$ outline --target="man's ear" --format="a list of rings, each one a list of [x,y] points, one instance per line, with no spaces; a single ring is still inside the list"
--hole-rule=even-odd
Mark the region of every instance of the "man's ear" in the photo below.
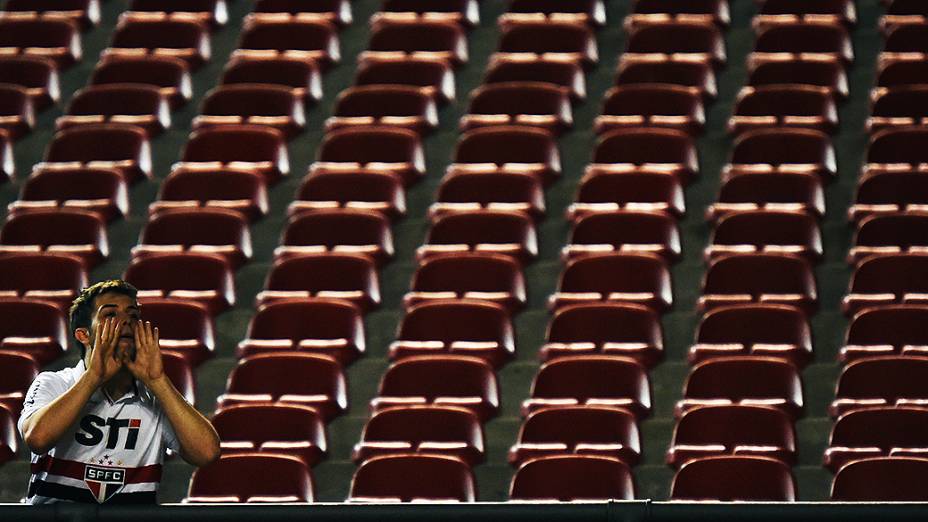
[[[77,328],[74,332],[74,337],[82,343],[89,346],[91,343],[90,331],[86,328]]]

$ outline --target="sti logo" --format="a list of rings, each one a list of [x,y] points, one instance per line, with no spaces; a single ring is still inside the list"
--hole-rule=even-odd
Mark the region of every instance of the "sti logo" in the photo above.
[[[125,481],[125,470],[121,468],[86,465],[84,475],[85,482],[98,503],[104,503],[118,493],[124,487]]]
[[[127,434],[124,449],[129,450],[135,449],[141,425],[141,419],[134,419],[102,418],[91,414],[83,417],[80,422],[80,430],[75,433],[75,441],[84,446],[94,446],[102,442],[104,438],[103,428],[107,426],[106,449],[116,449],[120,439],[120,434],[123,428],[127,428]]]

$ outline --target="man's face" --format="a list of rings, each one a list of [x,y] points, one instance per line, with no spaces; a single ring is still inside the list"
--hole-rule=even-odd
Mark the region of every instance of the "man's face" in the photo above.
[[[91,339],[95,339],[95,334],[98,328],[102,328],[106,319],[111,317],[124,323],[119,333],[120,337],[115,352],[117,359],[123,353],[128,353],[132,360],[135,356],[135,347],[134,332],[137,326],[136,322],[140,319],[140,309],[136,300],[126,295],[115,293],[104,293],[94,298],[94,313],[90,331]]]

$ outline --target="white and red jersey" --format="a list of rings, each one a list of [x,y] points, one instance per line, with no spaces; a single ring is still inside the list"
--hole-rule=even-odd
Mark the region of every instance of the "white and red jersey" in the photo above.
[[[31,475],[26,502],[40,504],[62,501],[112,503],[155,503],[162,472],[162,464],[167,447],[179,452],[179,445],[173,430],[161,407],[149,390],[136,381],[134,387],[120,399],[112,400],[100,387],[88,400],[76,422],[45,455],[32,454]],[[63,394],[77,382],[86,369],[82,360],[76,366],[55,372],[43,372],[34,381],[27,393],[18,426],[21,434],[24,421],[31,415]]]

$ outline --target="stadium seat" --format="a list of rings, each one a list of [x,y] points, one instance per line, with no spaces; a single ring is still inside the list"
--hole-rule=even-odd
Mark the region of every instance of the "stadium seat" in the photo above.
[[[47,365],[61,356],[68,347],[70,335],[66,317],[59,308],[49,303],[28,299],[3,298],[0,302],[0,350],[7,352],[14,352],[29,356],[41,367]]]
[[[822,61],[831,61],[838,62],[846,66],[854,61],[853,47],[846,28],[839,24],[826,22],[820,23],[803,22],[793,23],[773,24],[759,29],[753,52],[748,57],[749,68],[765,62],[806,57],[814,57]]]
[[[159,199],[149,206],[149,215],[174,209],[194,210],[199,209],[225,209],[239,212],[248,219],[257,220],[268,213],[268,198],[265,177],[252,171],[225,168],[215,169],[195,169],[179,168],[172,171],[161,185]]]
[[[142,127],[151,136],[158,134],[172,125],[168,102],[156,86],[141,84],[110,84],[108,85],[93,85],[78,91],[70,101],[66,114],[56,119],[56,128],[61,129],[88,124],[119,123]]]
[[[928,48],[925,43],[925,39],[928,34],[928,22],[922,21],[893,26],[888,29],[882,51],[879,56],[880,65],[902,60],[925,59]]]
[[[812,262],[821,260],[823,253],[821,232],[815,217],[802,212],[771,210],[747,210],[738,212],[732,212],[720,218],[714,228],[709,246],[705,250],[706,259],[716,259],[725,255],[739,253],[759,253],[786,254],[800,256]]]
[[[21,213],[37,210],[68,209],[78,209],[96,213],[105,220],[109,220],[128,215],[129,207],[127,184],[121,174],[115,169],[80,168],[70,169],[35,170],[25,181],[21,190],[19,199],[9,204],[8,209],[10,213]]]
[[[410,129],[424,135],[438,127],[438,113],[434,97],[413,86],[405,85],[367,85],[347,88],[339,94],[331,117],[326,120],[326,130],[330,131],[344,127],[367,126],[372,125],[393,126]]]
[[[105,222],[95,213],[74,209],[50,209],[14,214],[8,217],[0,232],[0,254],[49,252],[67,254],[79,257],[89,270],[108,258],[109,248]]]
[[[104,52],[104,56],[126,56],[130,57],[149,56],[167,56],[181,59],[186,62],[191,69],[196,69],[210,61],[211,55],[210,35],[206,26],[195,20],[175,19],[124,19],[116,26],[110,46]]]
[[[236,355],[241,358],[260,353],[297,350],[301,352],[328,355],[346,366],[363,354],[365,350],[365,332],[360,311],[354,306],[344,301],[328,299],[285,299],[260,306],[250,321],[245,339],[238,343]]]
[[[683,86],[696,89],[702,96],[704,101],[708,102],[717,96],[717,85],[712,66],[708,63],[688,61],[681,58],[676,59],[672,56],[661,55],[652,57],[648,60],[619,60],[615,81],[616,85],[654,84],[658,83]]]
[[[562,259],[567,260],[605,253],[648,253],[657,255],[670,262],[676,261],[681,253],[680,237],[675,218],[664,213],[652,212],[617,211],[590,214],[580,218],[574,223],[567,245],[562,248]]]
[[[484,84],[511,82],[541,82],[559,86],[567,89],[572,99],[579,102],[586,98],[586,82],[582,67],[577,63],[538,58],[523,59],[521,57],[514,59],[497,58],[491,61],[487,66],[484,77]]]
[[[339,42],[335,26],[327,22],[316,20],[292,20],[288,18],[270,20],[252,18],[245,23],[239,38],[239,48],[232,53],[232,58],[283,58],[308,62],[314,62],[323,73],[339,62],[341,58]]]
[[[318,254],[327,252],[357,254],[369,257],[379,265],[386,263],[393,257],[393,243],[389,220],[380,213],[373,210],[337,209],[322,209],[307,213],[299,214],[290,218],[282,231],[280,245],[274,251],[275,259],[282,259],[309,254]]]
[[[694,363],[721,356],[744,355],[758,355],[786,359],[801,368],[812,360],[812,339],[810,325],[804,313],[798,308],[780,304],[740,304],[717,308],[706,313],[702,318],[696,333],[695,344],[689,349],[689,362]]]
[[[763,172],[743,172],[731,176],[722,182],[717,201],[707,208],[707,219],[715,221],[731,213],[759,210],[801,212],[817,217],[822,217],[825,213],[825,201],[822,180],[816,175],[803,172],[780,172],[773,175]]]
[[[193,119],[193,127],[197,128],[227,125],[251,124],[266,126],[280,130],[287,136],[294,136],[303,130],[305,123],[304,99],[288,87],[268,84],[235,84],[216,87],[207,94],[201,105],[201,114]]]
[[[171,299],[146,299],[143,308],[143,316],[160,330],[160,345],[163,353],[172,352],[184,358],[190,366],[194,368],[213,356],[215,348],[215,329],[213,320],[205,306],[194,301]]]
[[[606,25],[606,14],[605,5],[602,0],[574,0],[566,2],[555,0],[512,0],[509,4],[507,11],[498,18],[498,24],[510,24],[544,22],[565,22],[582,23],[597,27]]]
[[[149,20],[193,20],[203,24],[209,25],[215,28],[226,24],[228,20],[228,14],[225,0],[131,0],[129,4],[129,10],[122,14],[122,18]]]
[[[697,135],[702,132],[705,121],[705,113],[701,95],[697,88],[666,84],[631,84],[614,87],[605,93],[603,100],[602,113],[594,122],[594,130],[599,135],[614,129],[645,126],[664,127],[680,130],[692,135]]]
[[[819,0],[805,1],[800,4],[787,0],[765,0],[754,20],[755,26],[765,26],[771,24],[808,22],[822,22],[837,23],[851,26],[856,24],[857,18],[855,6],[853,0]]]
[[[524,278],[519,263],[508,256],[489,253],[465,253],[446,256],[433,257],[423,261],[417,269],[412,278],[409,292],[404,296],[403,303],[406,307],[435,300],[466,299],[494,302],[503,306],[511,313],[517,313],[526,304],[526,291]]]
[[[308,2],[297,0],[257,0],[254,5],[253,12],[248,16],[255,19],[290,19],[300,21],[304,20],[313,21],[323,21],[340,26],[346,26],[352,23],[352,10],[349,0],[327,0]]]
[[[381,300],[378,275],[375,264],[366,256],[358,254],[325,253],[323,254],[307,254],[275,262],[266,279],[265,289],[256,296],[256,304],[263,304],[282,299],[315,297],[340,299],[356,304],[364,313],[378,306]]]
[[[306,104],[317,103],[322,97],[322,85],[321,74],[315,62],[295,59],[253,56],[247,57],[230,58],[225,67],[221,79],[221,85],[256,84],[264,84],[281,86],[289,89],[294,97],[303,99]],[[301,2],[306,5],[317,5],[317,3],[308,4]]]
[[[795,501],[796,493],[796,485],[789,467],[781,461],[772,458],[757,456],[717,456],[691,461],[682,466],[674,477],[671,488],[670,499],[678,501],[733,501],[788,502]]]
[[[471,172],[487,174],[494,174],[500,172],[517,172],[533,174],[546,184],[554,181],[561,173],[560,155],[554,137],[546,131],[528,127],[506,126],[473,129],[462,134],[459,139],[454,151],[452,163],[448,168],[449,172]]]
[[[362,463],[353,476],[348,502],[474,502],[476,498],[476,488],[474,476],[469,466],[458,458],[441,455],[400,454],[380,456],[371,458]]]
[[[474,412],[483,423],[496,415],[499,408],[499,392],[496,375],[488,363],[479,358],[456,355],[430,355],[405,358],[392,364],[383,375],[377,395],[371,402],[372,412],[396,406],[427,405],[462,407]]]
[[[27,88],[14,84],[0,83],[0,130],[5,130],[10,138],[15,140],[30,132],[35,123],[35,113],[30,95]]]
[[[692,62],[702,62],[717,68],[725,66],[727,59],[723,36],[718,27],[714,25],[683,21],[673,21],[642,24],[632,27],[628,35],[622,61],[651,61],[656,58],[683,59]]]
[[[673,467],[679,468],[689,462],[700,458],[725,455],[746,456],[761,456],[777,459],[791,466],[796,461],[796,439],[792,418],[778,409],[762,406],[734,405],[709,405],[689,410],[680,418],[675,428],[673,437],[666,455],[666,462]]]
[[[149,142],[145,131],[135,126],[123,124],[87,125],[58,131],[47,145],[43,161],[34,167],[41,169],[109,168],[118,170],[129,183],[134,183],[152,175],[152,160]]]
[[[586,303],[570,305],[555,311],[548,327],[546,341],[539,353],[540,360],[547,361],[561,357],[577,355],[620,355],[634,359],[648,367],[655,365],[663,356],[662,330],[657,316],[652,310],[638,304],[606,303]]]
[[[920,211],[928,210],[928,176],[913,169],[900,171],[873,172],[862,176],[857,186],[856,196],[848,211],[848,216],[851,221],[858,222],[870,215],[876,215],[888,213]]]
[[[558,86],[536,82],[507,82],[482,85],[470,93],[470,100],[467,114],[460,119],[460,129],[464,131],[479,127],[494,126],[521,125],[543,128],[556,134],[569,129],[573,126],[573,116],[569,96],[566,89]]]
[[[531,459],[557,455],[589,455],[615,458],[631,466],[635,465],[639,460],[641,452],[638,427],[634,415],[622,409],[605,406],[567,406],[559,408],[546,409],[532,413],[524,422],[520,429],[516,444],[510,448],[508,460],[511,465],[518,466]]]
[[[14,459],[18,451],[18,442],[17,431],[15,426],[13,413],[5,407],[0,407],[0,465]]]
[[[924,502],[928,498],[920,480],[928,470],[928,459],[909,457],[879,457],[851,462],[838,471],[832,484],[831,497],[832,501],[877,502]]]
[[[587,25],[575,22],[544,21],[507,24],[502,28],[497,50],[490,60],[507,59],[548,59],[578,63],[586,69],[592,69],[599,61],[599,55],[594,33]]]
[[[39,111],[58,101],[60,92],[57,68],[52,60],[36,56],[13,55],[9,56],[0,56],[0,83],[5,83],[22,86],[26,89],[32,101],[34,111]]]
[[[327,443],[325,425],[316,410],[310,407],[294,404],[276,403],[278,404],[240,404],[227,407],[216,412],[211,421],[219,436],[222,453],[227,456],[242,453],[259,452],[263,454],[282,454],[297,457],[308,467],[312,467],[324,459],[327,451]]]
[[[834,98],[827,88],[807,85],[772,85],[757,87],[744,87],[739,94],[732,116],[729,121],[729,128],[732,133],[738,134],[752,129],[773,127],[810,128],[828,133],[834,133],[838,126],[838,111]]]
[[[479,24],[479,3],[475,0],[388,0],[382,3],[381,10],[371,17],[371,25],[384,21],[436,21],[457,23],[469,28]]]
[[[36,57],[48,59],[55,63],[56,68],[61,69],[68,67],[81,60],[82,56],[82,49],[80,35],[76,24],[66,19],[40,18],[20,19],[0,18],[0,53],[6,56]]]
[[[437,59],[445,60],[456,68],[468,62],[468,54],[466,34],[458,24],[446,21],[388,20],[382,19],[372,27],[368,50],[362,51],[358,59],[362,61],[402,58],[403,57]]]
[[[237,269],[252,258],[251,236],[246,219],[239,213],[233,210],[218,208],[204,209],[173,209],[161,211],[152,215],[140,235],[138,244],[131,249],[133,259],[143,258],[154,254],[191,252],[216,255],[225,259],[233,269]]]
[[[58,253],[23,253],[0,257],[0,298],[23,298],[48,301],[66,312],[82,288],[88,286],[88,273],[80,258],[71,255]]]
[[[418,355],[447,354],[475,357],[484,360],[496,368],[500,367],[513,358],[515,353],[514,329],[506,309],[499,304],[472,300],[446,300],[421,303],[410,308],[403,317],[397,329],[396,340],[390,344],[390,358],[395,361]]]
[[[868,257],[877,255],[896,254],[909,252],[916,253],[923,253],[928,252],[928,244],[925,240],[925,235],[928,230],[928,215],[919,213],[888,213],[866,217],[859,222],[848,257],[850,263],[857,263]]]
[[[887,406],[849,412],[839,417],[832,428],[828,446],[825,451],[824,466],[835,473],[850,462],[872,457],[923,457],[928,450],[928,433],[925,429],[928,424],[928,411],[919,407],[905,407]]]
[[[784,173],[809,173],[818,174],[825,182],[837,174],[835,151],[827,134],[810,129],[768,128],[749,131],[742,134],[736,139],[730,162],[723,173],[723,178],[747,172],[757,172],[777,174]]]
[[[928,400],[928,390],[925,385],[928,374],[928,357],[887,355],[863,358],[849,363],[843,370],[837,381],[835,397],[829,408],[829,413],[834,419],[850,411],[883,406],[903,406],[924,407]]]
[[[537,238],[534,225],[531,219],[519,212],[482,210],[472,212],[443,215],[435,220],[428,232],[423,245],[416,250],[416,257],[421,260],[436,256],[466,253],[494,253],[510,256],[525,263],[531,262],[538,254]]]
[[[928,355],[928,338],[924,329],[928,316],[928,305],[887,305],[865,309],[855,314],[848,325],[846,341],[840,352],[840,359],[845,362],[873,355]]]
[[[347,385],[341,366],[335,359],[324,355],[294,352],[254,354],[241,359],[229,375],[225,392],[217,398],[217,410],[235,404],[276,403],[304,405],[315,409],[326,422],[345,412],[348,406]]]
[[[591,163],[587,168],[587,172],[628,172],[637,170],[673,173],[685,184],[698,175],[699,171],[697,152],[693,138],[681,131],[673,129],[639,127],[613,130],[599,137],[594,149]]]
[[[269,183],[274,183],[289,174],[289,160],[284,135],[276,129],[255,125],[227,125],[194,131],[184,146],[180,162],[174,165],[173,169],[184,168],[203,170],[214,170],[219,168],[242,169],[262,174]]]
[[[100,7],[98,0],[9,0],[5,5],[0,17],[16,19],[66,19],[78,25],[84,30],[99,24],[101,16]]]
[[[871,136],[870,143],[864,167],[864,173],[887,171],[899,171],[908,168],[917,168],[928,161],[925,148],[928,143],[928,129],[920,126],[905,126],[884,129]]]
[[[455,99],[455,86],[453,69],[446,60],[420,57],[401,57],[388,59],[381,57],[380,59],[364,61],[358,64],[354,81],[356,86],[373,85],[406,85],[411,86],[432,97],[439,103],[446,103]]]
[[[651,396],[648,376],[643,366],[632,358],[608,355],[590,355],[558,358],[544,363],[533,381],[530,397],[521,403],[523,416],[539,410],[569,406],[606,406],[620,408],[628,411],[640,419],[649,415],[651,411]]]
[[[361,169],[392,173],[400,177],[406,185],[410,185],[425,175],[425,155],[420,136],[415,132],[407,129],[385,126],[364,126],[338,129],[326,134],[316,153],[316,161],[310,166],[311,172],[322,170],[354,171]]]
[[[880,306],[891,304],[925,304],[928,291],[926,275],[928,271],[928,254],[920,253],[907,253],[875,256],[862,260],[852,275],[848,291],[843,300],[843,308],[846,315],[850,315],[867,307]]]
[[[592,302],[621,303],[633,303],[645,305],[659,313],[666,311],[672,307],[673,301],[670,273],[664,261],[658,257],[650,254],[629,254],[602,254],[569,261],[560,277],[557,291],[549,297],[548,306],[553,310],[569,304]]]
[[[167,99],[172,109],[176,109],[183,105],[191,99],[193,89],[189,66],[181,59],[171,56],[150,55],[138,56],[125,56],[103,55],[93,71],[89,81],[90,85],[102,85],[131,83],[151,85],[159,89],[160,93]]]
[[[912,23],[920,23],[928,20],[928,15],[923,4],[917,0],[894,0],[887,3],[886,12],[880,20],[881,24],[884,28],[890,28],[897,25]]]
[[[726,26],[730,23],[729,4],[728,0],[696,0],[674,1],[650,0],[635,0],[632,4],[632,10],[625,22],[627,27],[645,24],[652,24],[673,21],[703,24],[715,24],[721,26]]]
[[[466,409],[452,406],[421,405],[390,408],[375,413],[365,425],[359,442],[353,447],[352,460],[358,464],[377,456],[416,453],[454,456],[472,465],[482,462],[485,456],[483,429],[474,413]]]
[[[928,58],[894,61],[882,65],[877,71],[876,84],[876,88],[889,88],[921,85],[923,76],[928,68]]]
[[[830,94],[840,101],[848,97],[849,91],[847,75],[842,65],[835,61],[824,61],[800,55],[799,57],[782,60],[762,62],[750,65],[747,84],[756,87],[772,85],[795,84],[822,87],[826,88]]]
[[[447,175],[439,186],[434,202],[429,208],[429,217],[434,220],[445,214],[486,210],[513,211],[522,212],[536,219],[543,218],[545,211],[544,193],[541,182],[530,174],[515,172],[498,172],[488,176],[477,172],[458,172]]]
[[[161,353],[164,372],[180,395],[191,405],[196,405],[196,385],[193,372],[189,363],[183,355],[170,351],[164,351]]]
[[[873,102],[873,108],[867,123],[870,132],[875,132],[889,127],[915,125],[921,125],[928,122],[928,86],[903,86],[891,88],[878,88],[874,94],[876,98]]]
[[[698,300],[699,309],[706,310],[726,305],[752,303],[771,304],[784,304],[798,307],[808,313],[814,313],[818,305],[815,276],[810,265],[805,259],[786,254],[734,254],[711,261],[704,278],[702,295]]]
[[[758,356],[736,356],[715,358],[698,364],[692,369],[684,385],[683,399],[676,404],[675,413],[679,418],[688,411],[700,407],[710,405],[735,405],[775,407],[795,418],[802,414],[803,406],[802,385],[797,368],[790,362],[779,358]]]
[[[184,503],[305,503],[312,502],[314,497],[314,488],[312,475],[304,462],[296,457],[288,455],[256,453],[227,454],[211,465],[195,470],[191,478],[188,494]]]
[[[23,407],[23,402],[27,391],[33,381],[39,373],[39,364],[28,354],[17,351],[11,351],[1,350],[0,355],[0,391],[0,409],[6,408],[14,417],[14,421],[18,419]]]
[[[559,455],[532,459],[522,464],[514,475],[510,490],[510,499],[518,501],[583,501],[630,500],[634,498],[634,485],[631,471],[625,463],[613,458],[595,455]]]
[[[592,213],[620,211],[618,210],[664,212],[678,218],[685,214],[685,203],[682,183],[674,174],[645,171],[634,171],[630,172],[590,172],[584,175],[577,190],[576,201],[567,208],[567,219],[575,220]]]
[[[288,206],[288,214],[292,216],[305,212],[326,209],[335,209],[339,208],[377,211],[392,219],[405,215],[406,209],[405,193],[400,179],[392,173],[359,169],[347,172],[331,171],[322,171],[313,173],[305,178],[297,192],[296,199]]]
[[[124,273],[124,279],[139,289],[139,299],[143,306],[146,298],[171,298],[192,300],[206,305],[211,314],[215,315],[234,305],[235,295],[233,272],[225,258],[214,254],[185,252],[181,253],[161,253],[133,259]]]

